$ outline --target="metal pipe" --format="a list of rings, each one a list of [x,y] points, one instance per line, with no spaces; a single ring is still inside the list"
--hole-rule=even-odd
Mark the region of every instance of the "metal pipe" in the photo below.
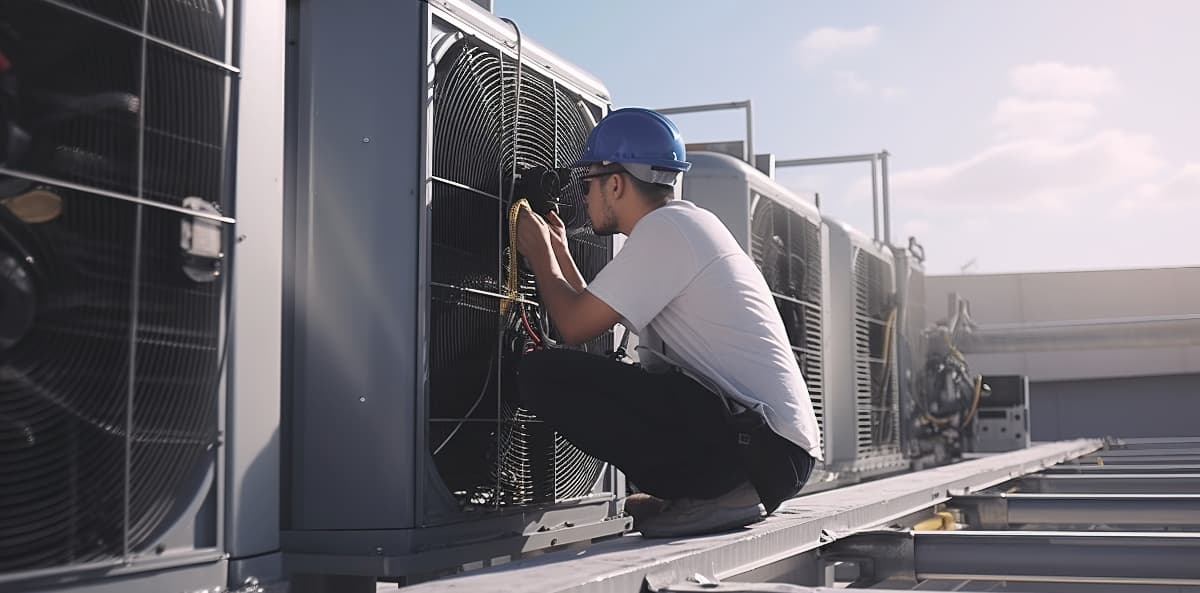
[[[1200,495],[1193,494],[1173,495],[1119,495],[1089,494],[1085,495],[1025,494],[1007,495],[1008,523],[1014,524],[1071,525],[1124,525],[1191,526],[1200,525]]]
[[[1033,475],[1022,479],[1018,483],[1023,492],[1078,494],[1092,493],[1099,494],[1138,494],[1191,493],[1200,492],[1200,474],[1108,474],[1092,475],[1070,474]]]
[[[999,522],[998,528],[1024,524],[1088,526],[1097,525],[1152,526],[1200,526],[1200,494],[1111,494],[997,493],[954,497],[952,504],[976,510],[983,527],[994,528],[989,522]]]
[[[885,150],[880,153],[882,182],[883,218],[883,240],[885,245],[891,246],[890,203],[889,178],[888,169],[888,159],[889,153]]]
[[[878,242],[880,238],[880,233],[878,183],[878,158],[872,158],[870,163],[871,165],[871,185],[872,197],[873,219],[874,230],[873,239]]]
[[[752,104],[750,100],[741,101],[661,108],[653,110],[663,115],[682,114],[737,109],[744,109],[746,117],[746,136],[744,150],[744,160],[753,165],[754,154],[753,149],[753,125]]]
[[[1172,534],[1131,532],[1123,533],[1088,532],[914,532],[914,568],[918,579],[968,579],[1034,582],[1073,582],[1176,585],[1200,585],[1200,572],[1195,565],[1200,556],[1200,536],[1193,533]]]
[[[755,153],[753,148],[754,144],[753,139],[753,116],[751,102],[747,100],[744,105],[746,120],[746,144],[745,148],[746,154],[746,161],[752,165],[755,165]]]
[[[777,167],[796,166],[806,166],[836,164],[859,162],[869,162],[877,159],[879,155],[875,153],[863,154],[839,156],[778,160],[776,165]]]

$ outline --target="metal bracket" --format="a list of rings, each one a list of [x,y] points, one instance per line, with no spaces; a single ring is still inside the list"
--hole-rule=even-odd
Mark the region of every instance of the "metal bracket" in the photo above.
[[[859,566],[859,576],[850,587],[869,587],[889,579],[899,579],[916,582],[914,558],[914,541],[911,531],[878,531],[858,534],[832,543],[821,550],[820,557],[824,562],[851,562]]]

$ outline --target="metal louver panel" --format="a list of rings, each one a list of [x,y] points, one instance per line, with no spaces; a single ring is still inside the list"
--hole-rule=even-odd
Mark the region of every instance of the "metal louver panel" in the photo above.
[[[0,267],[26,277],[35,296],[29,328],[0,342],[0,512],[0,573],[131,561],[139,555],[171,555],[159,542],[173,526],[193,531],[195,548],[215,548],[216,518],[181,515],[183,506],[210,493],[200,487],[216,464],[224,335],[225,271],[220,264],[229,221],[226,162],[232,68],[162,44],[203,37],[222,51],[207,54],[219,62],[225,55],[225,14],[214,16],[203,1],[102,2],[82,0],[54,4],[29,0],[0,6],[0,51],[12,66],[1,73],[0,126],[28,133],[27,145],[0,153],[0,203],[0,243]],[[11,206],[32,195],[53,196],[54,213],[30,219]],[[0,274],[0,303],[24,290],[13,274]],[[114,20],[136,30],[124,31],[97,17]],[[186,211],[202,207],[204,221]]]
[[[772,292],[808,390],[822,438],[824,434],[824,407],[823,322],[821,295],[821,250],[819,225],[793,212],[764,196],[756,195],[751,216],[750,253]]]
[[[888,321],[886,312],[884,275],[888,268],[880,259],[858,248],[855,257],[855,360],[856,438],[859,459],[893,454],[898,450],[899,429],[897,384],[894,379],[895,369],[884,357],[885,351],[891,359],[895,354],[884,343]],[[893,327],[890,338],[895,344],[896,335]]]
[[[433,111],[433,176],[431,212],[431,256],[429,445],[441,478],[463,509],[488,508],[571,499],[590,494],[605,465],[579,451],[520,406],[513,374],[525,341],[521,308],[533,327],[548,325],[537,304],[536,286],[529,270],[517,271],[522,303],[509,308],[507,319],[501,319],[499,306],[507,276],[509,183],[514,167],[563,166],[578,157],[590,128],[578,97],[526,67],[522,73],[519,111],[517,104],[517,64],[468,41],[459,41],[444,54],[435,71]],[[564,191],[562,216],[568,227],[569,247],[585,279],[590,281],[611,257],[611,242],[592,233],[580,191],[573,183]],[[606,334],[583,347],[598,354],[612,349],[612,334]],[[516,147],[513,151],[514,120],[516,124]]]

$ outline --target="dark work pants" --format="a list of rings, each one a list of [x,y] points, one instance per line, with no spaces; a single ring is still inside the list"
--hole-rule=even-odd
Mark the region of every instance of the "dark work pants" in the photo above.
[[[639,367],[580,351],[549,349],[528,353],[522,360],[518,372],[523,404],[584,452],[617,466],[639,490],[663,498],[714,498],[729,491],[748,479],[755,485],[769,513],[798,492],[812,471],[813,459],[804,450],[770,431],[757,416],[749,422],[733,417],[720,397],[680,372],[650,373]]]

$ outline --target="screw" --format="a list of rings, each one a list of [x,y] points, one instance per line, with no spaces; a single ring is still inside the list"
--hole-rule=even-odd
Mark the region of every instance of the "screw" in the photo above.
[[[383,555],[383,549],[380,545],[375,548],[375,553],[380,556]]]
[[[366,401],[366,397],[364,396],[360,396],[359,399],[360,403],[365,403]]]
[[[363,137],[362,140],[363,143],[370,143],[371,139],[368,137]]]
[[[237,242],[240,242],[238,243],[245,241],[247,237],[245,234],[244,234],[237,236]]]

